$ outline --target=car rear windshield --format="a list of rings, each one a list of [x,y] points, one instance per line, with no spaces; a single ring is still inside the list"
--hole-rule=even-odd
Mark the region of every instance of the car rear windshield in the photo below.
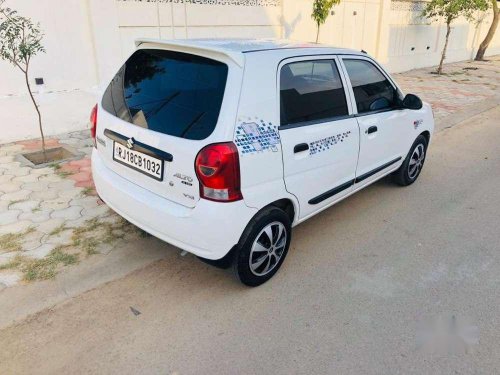
[[[226,64],[196,55],[164,50],[144,49],[135,52],[120,69],[107,88],[102,99],[102,107],[115,116],[135,125],[165,134],[188,139],[199,140],[208,137],[213,131],[217,122],[224,94],[228,71]]]

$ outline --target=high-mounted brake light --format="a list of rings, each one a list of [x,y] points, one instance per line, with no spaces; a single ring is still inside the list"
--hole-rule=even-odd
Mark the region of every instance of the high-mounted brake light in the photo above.
[[[195,170],[200,183],[200,196],[205,199],[222,202],[229,202],[241,200],[242,196],[240,188],[240,178],[239,157],[237,148],[232,142],[207,145],[198,154],[195,161]]]
[[[90,115],[90,131],[93,142],[94,143],[94,147],[96,147],[96,140],[97,120],[97,115],[98,105],[96,104],[93,108]]]

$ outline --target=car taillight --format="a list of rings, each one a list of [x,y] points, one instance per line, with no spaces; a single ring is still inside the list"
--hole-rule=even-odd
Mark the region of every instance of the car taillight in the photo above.
[[[239,157],[237,148],[232,142],[207,145],[198,154],[195,161],[195,170],[200,183],[200,196],[205,199],[222,202],[230,202],[243,199],[240,189],[240,178]]]
[[[90,115],[90,124],[91,128],[90,129],[91,135],[94,145],[95,148],[96,146],[96,140],[97,120],[97,112],[98,108],[97,103],[93,108]]]

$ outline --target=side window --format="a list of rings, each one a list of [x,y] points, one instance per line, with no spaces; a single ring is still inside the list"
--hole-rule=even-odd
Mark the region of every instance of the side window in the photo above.
[[[302,122],[320,120],[343,116],[348,114],[348,109],[344,89],[334,60],[316,60],[314,61],[296,62],[285,65],[281,68],[280,77],[280,89],[281,125],[294,124]]]
[[[343,61],[352,85],[357,107],[358,113],[364,113],[372,111],[394,108],[398,106],[398,95],[396,90],[388,80],[375,65],[370,62],[365,60],[349,59],[344,59]]]

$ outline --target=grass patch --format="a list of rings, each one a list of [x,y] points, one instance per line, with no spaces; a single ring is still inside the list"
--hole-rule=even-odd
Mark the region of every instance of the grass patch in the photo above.
[[[13,205],[20,202],[23,202],[23,200],[13,200],[9,202],[8,207],[9,208]]]
[[[98,253],[97,248],[100,243],[109,244],[115,241],[115,240],[124,238],[127,231],[127,227],[132,225],[125,220],[121,218],[116,222],[114,223],[106,221],[100,222],[98,218],[94,218],[89,220],[88,220],[80,227],[74,229],[72,237],[73,246],[78,247],[89,255]]]
[[[72,172],[68,171],[57,171],[56,174],[62,178],[65,178],[73,174]]]
[[[61,165],[59,163],[53,162],[48,165],[48,166],[52,168],[56,171],[60,169],[61,169]]]
[[[53,236],[58,235],[64,231],[71,228],[66,227],[66,226],[64,223],[57,227],[49,233],[49,236]]]
[[[99,245],[98,241],[94,238],[86,238],[84,239],[79,241],[79,247],[88,255],[92,255],[100,253],[97,249],[98,245]]]
[[[50,164],[49,163],[49,167],[53,168],[55,172],[59,177],[64,178],[65,178],[75,173],[72,172],[70,171],[65,171],[61,170],[62,167],[60,163],[54,162]]]
[[[47,256],[41,259],[34,259],[22,256],[16,256],[9,262],[0,266],[0,270],[10,270],[15,269],[19,271],[23,274],[23,280],[27,281],[46,280],[54,278],[61,267],[77,263],[79,259],[78,254],[71,254],[65,251],[70,246],[58,246],[51,251]]]
[[[0,270],[16,269],[23,263],[25,258],[21,256],[18,255],[15,257],[7,263],[2,265],[0,265]]]
[[[51,251],[51,253],[42,259],[33,259],[22,256],[16,256],[9,262],[0,266],[0,270],[17,269],[23,273],[23,278],[25,281],[46,280],[55,277],[59,268],[68,265],[78,263],[78,254],[71,254],[64,251],[67,246],[60,246]]]
[[[95,188],[90,187],[86,187],[82,190],[81,194],[84,198],[85,197],[93,195],[94,189]]]
[[[40,280],[46,280],[54,278],[61,269],[66,266],[78,263],[81,255],[91,256],[99,253],[99,246],[103,244],[112,244],[115,240],[125,238],[128,234],[137,235],[141,237],[146,237],[150,235],[136,227],[124,219],[120,217],[115,221],[100,220],[99,218],[95,218],[85,221],[83,225],[75,228],[67,227],[63,224],[49,233],[49,236],[57,235],[66,230],[72,230],[71,243],[59,246],[55,248],[45,257],[41,259],[34,259],[18,255],[7,263],[0,266],[0,270],[19,270],[23,275],[23,279],[28,282]],[[35,230],[31,227],[19,234],[8,234],[0,237],[0,249],[5,252],[22,250],[22,237]]]
[[[97,229],[99,225],[99,222],[97,218],[93,218],[93,219],[86,220],[82,226],[75,228],[74,228],[72,237],[74,244],[78,241],[77,246],[79,242],[83,237],[86,233],[93,231]]]
[[[22,250],[22,237],[31,233],[34,231],[34,227],[29,227],[24,231],[20,233],[8,233],[0,236],[0,252],[6,253],[16,251]]]
[[[67,246],[60,246],[52,250],[50,254],[41,259],[23,261],[18,267],[23,273],[23,279],[27,281],[44,280],[54,278],[59,267],[74,264],[78,262],[78,254],[70,254],[64,251]]]
[[[0,237],[0,247],[2,250],[2,252],[5,252],[20,251],[22,247],[21,244],[21,240],[20,242],[21,237],[20,234],[16,234],[8,233],[9,234],[5,234]]]

